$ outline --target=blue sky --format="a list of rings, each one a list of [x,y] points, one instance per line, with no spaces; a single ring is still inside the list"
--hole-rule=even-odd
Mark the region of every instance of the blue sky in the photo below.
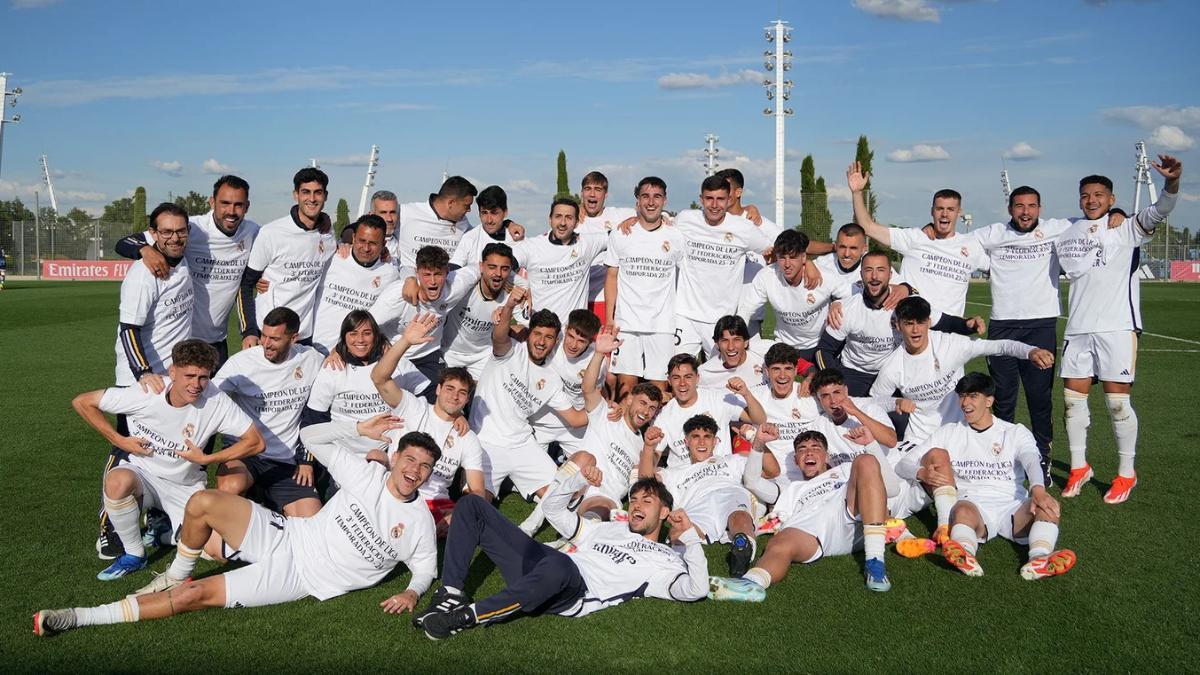
[[[370,145],[382,148],[376,185],[417,201],[436,188],[443,170],[508,189],[513,218],[543,230],[559,148],[566,150],[573,190],[585,171],[599,167],[612,181],[610,204],[631,205],[632,186],[641,175],[658,174],[668,182],[668,208],[686,208],[704,174],[699,157],[706,131],[719,134],[722,166],[737,166],[747,175],[748,200],[773,213],[774,132],[762,86],[763,27],[780,15],[793,26],[793,116],[787,126],[788,225],[798,222],[799,159],[811,152],[831,188],[831,209],[839,222],[850,216],[843,172],[860,133],[872,140],[881,220],[904,225],[924,223],[932,190],[955,186],[978,225],[1004,218],[998,172],[1006,165],[1015,184],[1039,187],[1047,215],[1076,215],[1075,184],[1087,172],[1111,175],[1123,204],[1132,201],[1133,142],[1145,138],[1152,152],[1170,149],[1185,162],[1184,200],[1172,220],[1180,227],[1200,225],[1200,83],[1195,36],[1200,3],[1185,1],[851,0],[759,2],[533,3],[85,2],[81,0],[6,0],[1,13],[0,65],[25,92],[16,109],[24,121],[6,127],[0,197],[30,201],[40,182],[39,155],[48,155],[62,212],[76,205],[92,211],[144,184],[152,202],[191,190],[207,192],[217,174],[230,169],[252,182],[252,219],[268,222],[290,206],[290,176],[314,156],[331,177],[331,195],[357,205]]]

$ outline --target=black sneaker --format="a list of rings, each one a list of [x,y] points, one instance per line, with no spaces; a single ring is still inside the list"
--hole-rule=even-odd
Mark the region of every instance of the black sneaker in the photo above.
[[[475,617],[469,605],[447,612],[435,612],[425,616],[422,623],[423,629],[427,637],[433,640],[439,640],[447,638],[461,631],[476,625]]]
[[[166,513],[157,509],[151,509],[146,513],[145,524],[145,530],[142,541],[145,549],[154,548],[171,543],[171,523]]]
[[[443,586],[435,590],[428,605],[424,611],[413,616],[413,626],[422,629],[424,620],[429,615],[440,612],[449,612],[470,604],[470,599],[462,593],[452,593]]]
[[[100,532],[95,545],[98,557],[103,560],[114,560],[125,553],[122,543],[109,519],[104,517]]]
[[[753,557],[753,551],[749,537],[744,534],[739,533],[733,538],[727,558],[731,577],[742,577],[749,570]]]
[[[1044,487],[1048,489],[1053,487],[1053,479],[1051,473],[1052,462],[1049,456],[1042,456],[1040,462],[1044,478]]]

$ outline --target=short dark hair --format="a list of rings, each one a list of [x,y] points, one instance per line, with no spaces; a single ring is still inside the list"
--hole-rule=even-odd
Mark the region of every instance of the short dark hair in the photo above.
[[[347,227],[356,232],[359,226],[377,229],[385,233],[387,226],[385,221],[378,215],[368,213],[361,216]]]
[[[473,389],[475,384],[474,380],[467,369],[463,367],[444,367],[439,374],[437,384],[441,385],[450,380],[457,380],[469,389]]]
[[[492,185],[487,187],[478,194],[476,200],[476,206],[481,210],[486,210],[499,209],[506,212],[508,208],[506,192],[499,185]]]
[[[815,393],[824,387],[834,385],[845,386],[845,379],[843,375],[839,370],[831,368],[827,368],[818,371],[814,376],[810,384],[810,391]]]
[[[448,267],[449,263],[449,256],[445,250],[438,246],[429,245],[422,247],[417,251],[415,259],[415,267],[418,269],[444,269]]]
[[[361,359],[366,364],[374,363],[380,359],[388,346],[386,339],[373,315],[367,310],[358,309],[348,312],[342,320],[339,330],[339,339],[333,350],[342,358],[344,363],[353,363],[360,360],[356,357],[352,356],[346,343],[346,335],[366,322],[373,331],[374,336],[371,347],[367,355]]]
[[[668,189],[664,180],[656,176],[646,176],[639,181],[635,187],[634,196],[636,197],[640,195],[641,189],[645,186],[659,187],[665,194]]]
[[[297,313],[293,310],[285,306],[280,306],[273,309],[267,313],[263,320],[263,327],[284,325],[286,334],[294,334],[299,331],[300,323],[300,319]]]
[[[197,339],[185,339],[172,346],[171,355],[173,365],[177,367],[194,366],[207,370],[210,376],[216,372],[219,361],[219,355],[216,349],[205,341]]]
[[[602,173],[598,171],[591,171],[584,175],[581,181],[581,189],[587,185],[592,184],[600,186],[607,190],[609,185],[609,182],[606,176]]]
[[[794,438],[793,443],[793,450],[799,447],[801,443],[814,440],[820,443],[828,451],[828,442],[824,434],[818,431],[812,429],[803,431]]]
[[[774,256],[777,258],[784,255],[797,255],[806,253],[809,242],[809,237],[804,233],[794,229],[784,229],[776,238],[773,246]]]
[[[881,250],[869,250],[862,255],[861,261],[865,262],[868,257],[881,257],[888,261],[888,265],[890,270],[890,264],[891,260],[887,253]]]
[[[640,382],[633,387],[630,393],[630,397],[640,395],[644,395],[650,400],[661,405],[663,398],[663,392],[658,386],[650,382]]]
[[[771,366],[781,364],[795,366],[799,355],[796,349],[789,345],[778,341],[767,350],[764,359],[763,367],[768,368]]]
[[[726,179],[718,175],[713,175],[705,178],[702,182],[700,188],[702,193],[704,192],[721,191],[730,192],[730,184]]]
[[[1030,186],[1022,185],[1012,191],[1008,200],[1008,205],[1011,209],[1013,205],[1016,197],[1031,194],[1035,196],[1039,205],[1040,205],[1040,194],[1037,190]]]
[[[679,353],[671,357],[668,362],[667,367],[668,374],[681,365],[689,365],[694,371],[698,372],[699,366],[699,361],[694,355],[685,353]]]
[[[745,182],[743,173],[739,170],[735,168],[727,168],[717,172],[715,175],[720,176],[735,188],[744,188]]]
[[[190,221],[186,211],[178,205],[171,202],[162,202],[151,213],[148,219],[149,228],[156,230],[158,226],[157,219],[164,214],[180,217],[186,222]]]
[[[719,432],[719,427],[713,418],[706,414],[698,414],[687,419],[683,425],[683,431],[685,436],[696,430],[702,430],[707,431],[715,436]]]
[[[996,389],[994,380],[990,375],[981,372],[973,371],[965,374],[957,383],[955,387],[956,394],[961,395],[976,393],[982,394],[986,396],[995,396]]]
[[[439,197],[455,199],[461,199],[469,196],[474,198],[478,193],[476,187],[465,178],[461,176],[455,175],[447,178],[442,184],[437,194]]]
[[[560,333],[562,329],[562,325],[558,316],[551,310],[544,308],[535,312],[530,316],[529,327],[530,331],[540,327],[546,327],[553,328],[556,333]]]
[[[746,340],[750,340],[750,334],[746,322],[740,316],[734,315],[726,315],[717,320],[714,326],[713,341],[719,341],[724,333],[729,332]]]
[[[961,206],[962,200],[962,196],[958,191],[947,188],[938,190],[934,194],[931,203],[936,203],[936,200],[941,199],[955,199]]]
[[[1086,176],[1079,181],[1079,187],[1081,191],[1087,184],[1099,184],[1105,187],[1109,192],[1113,192],[1113,183],[1108,177],[1094,174],[1092,175]]]
[[[482,248],[480,262],[485,261],[490,255],[499,255],[509,258],[511,265],[514,270],[518,267],[518,263],[512,250],[509,245],[501,242],[490,242]]]
[[[327,174],[320,170],[314,167],[305,167],[300,170],[294,175],[293,180],[294,190],[298,191],[301,185],[310,182],[316,182],[320,184],[323,189],[327,189],[329,181]]]
[[[863,227],[856,223],[852,222],[844,224],[838,229],[837,236],[841,236],[844,235],[848,237],[858,236],[867,237]]]
[[[630,497],[645,492],[650,492],[656,497],[669,509],[673,509],[673,498],[670,492],[664,484],[656,478],[652,477],[639,479],[630,486],[629,493]]]
[[[598,317],[588,309],[577,309],[571,311],[568,315],[567,329],[573,329],[590,341],[594,340],[601,327],[601,323]]]
[[[897,322],[908,321],[913,321],[922,322],[930,319],[931,315],[931,308],[929,302],[920,296],[909,296],[900,301],[897,305],[894,311],[894,316]]]
[[[410,447],[416,447],[424,450],[430,454],[435,465],[442,457],[442,452],[439,446],[429,434],[419,431],[412,431],[405,434],[399,438],[397,448],[397,454]]]
[[[574,210],[577,220],[580,212],[578,201],[571,197],[567,196],[560,196],[555,198],[552,202],[549,213],[552,215],[556,206],[563,205],[569,206]]]
[[[226,186],[236,190],[244,191],[248,198],[250,189],[249,183],[245,180],[237,176],[228,174],[222,176],[217,179],[213,186],[213,197],[216,197],[221,187]]]

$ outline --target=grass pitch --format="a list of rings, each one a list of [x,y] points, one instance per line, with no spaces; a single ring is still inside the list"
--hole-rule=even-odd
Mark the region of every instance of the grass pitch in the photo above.
[[[704,602],[690,605],[643,599],[580,620],[546,617],[473,630],[441,643],[430,642],[403,617],[385,615],[377,603],[406,586],[406,572],[377,587],[321,603],[311,599],[278,607],[203,612],[152,623],[86,628],[43,641],[31,635],[31,615],[37,609],[110,603],[149,580],[148,572],[106,584],[94,578],[105,565],[93,552],[99,479],[108,447],[73,412],[68,403],[76,393],[112,384],[118,285],[104,282],[14,282],[0,294],[0,352],[3,366],[0,399],[0,518],[3,534],[0,585],[0,655],[8,671],[91,671],[264,672],[349,670],[531,672],[574,670],[645,671],[654,668],[694,671],[1185,671],[1200,670],[1197,571],[1188,533],[1197,516],[1193,494],[1199,397],[1194,384],[1200,349],[1200,285],[1143,285],[1145,323],[1133,400],[1140,419],[1139,485],[1126,505],[1107,507],[1100,498],[1117,465],[1111,427],[1099,391],[1093,392],[1089,457],[1098,477],[1078,498],[1064,502],[1061,544],[1078,552],[1079,564],[1064,577],[1031,583],[1018,578],[1025,551],[998,539],[980,549],[985,578],[968,580],[934,557],[911,561],[889,554],[890,594],[865,591],[858,557],[833,558],[798,567],[758,605]],[[1067,468],[1060,393],[1056,396],[1055,477],[1060,486]],[[474,595],[481,597],[500,588],[500,576],[477,560]],[[987,316],[988,287],[973,285],[968,310]],[[511,495],[502,506],[508,516],[519,521],[530,508]],[[713,573],[725,574],[724,548],[712,547],[708,553]],[[174,552],[160,549],[151,566],[163,570]],[[927,533],[928,522],[913,518],[909,527]],[[212,573],[218,566],[202,562],[198,574]]]

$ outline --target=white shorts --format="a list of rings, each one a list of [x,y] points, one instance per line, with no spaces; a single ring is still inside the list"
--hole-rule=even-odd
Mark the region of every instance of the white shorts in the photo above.
[[[901,479],[901,484],[899,492],[896,496],[888,499],[887,505],[891,517],[904,519],[920,511],[930,504],[932,500],[920,482]]]
[[[620,507],[627,498],[629,489],[632,484],[636,479],[636,468],[624,475],[602,456],[596,458],[598,467],[601,471],[603,476],[601,485],[599,487],[588,485],[584,493],[584,499],[596,496],[601,496],[607,498]]]
[[[667,365],[670,359],[676,352],[676,335],[668,333],[647,333],[628,331],[621,331],[620,336],[622,343],[618,350],[612,353],[610,371],[615,374],[643,377],[648,380],[665,381],[667,377]]]
[[[140,466],[124,461],[113,468],[127,470],[134,473],[139,484],[142,498],[141,505],[142,510],[156,506],[168,515],[172,530],[172,541],[176,543],[183,521],[186,504],[192,495],[206,488],[206,481],[202,480],[191,484],[182,484],[163,478]]]
[[[488,350],[484,350],[474,355],[469,355],[456,352],[444,352],[443,357],[447,367],[461,367],[466,368],[477,384],[492,353]]]
[[[711,354],[715,348],[715,342],[713,338],[713,331],[717,321],[708,322],[690,319],[677,314],[675,318],[676,329],[674,349],[675,353],[684,353],[696,355],[702,351],[706,355]]]
[[[1096,378],[1102,381],[1121,383],[1130,383],[1134,382],[1138,336],[1134,331],[1113,331],[1115,332],[1089,333],[1064,336],[1064,340],[1060,366],[1060,376],[1064,378]]]
[[[250,518],[241,547],[229,554],[229,560],[248,562],[252,564],[225,573],[226,608],[265,606],[284,603],[307,597],[310,593],[304,588],[295,566],[289,541],[288,518],[252,502]]]
[[[748,512],[753,519],[756,502],[746,488],[732,485],[727,485],[702,495],[697,499],[685,504],[677,504],[676,507],[684,510],[693,524],[703,531],[708,543],[726,543],[730,541],[727,530],[729,516],[738,511]]]
[[[534,429],[534,438],[542,453],[549,454],[551,443],[558,443],[565,457],[569,458],[577,452],[583,449],[583,439],[586,432],[586,425],[578,428],[567,427],[563,425],[557,429],[551,429],[540,427]]]
[[[507,448],[495,448],[488,445],[480,438],[483,451],[483,464],[484,482],[493,495],[499,496],[500,487],[505,478],[510,478],[518,492],[527,500],[541,488],[551,483],[557,470],[555,463],[539,444],[531,440],[523,444]]]
[[[791,528],[807,533],[816,538],[820,548],[818,554],[806,562],[814,562],[824,556],[848,555],[862,546],[862,527],[859,519],[850,514],[844,498],[835,498],[827,500],[819,506],[810,508],[782,523],[781,530]]]
[[[1013,531],[1013,516],[1026,504],[1025,500],[1013,500],[1007,503],[975,502],[967,498],[959,501],[968,501],[975,505],[981,516],[986,532],[986,536],[979,539],[980,543],[999,537],[1020,544],[1028,544],[1028,537],[1015,537]]]

